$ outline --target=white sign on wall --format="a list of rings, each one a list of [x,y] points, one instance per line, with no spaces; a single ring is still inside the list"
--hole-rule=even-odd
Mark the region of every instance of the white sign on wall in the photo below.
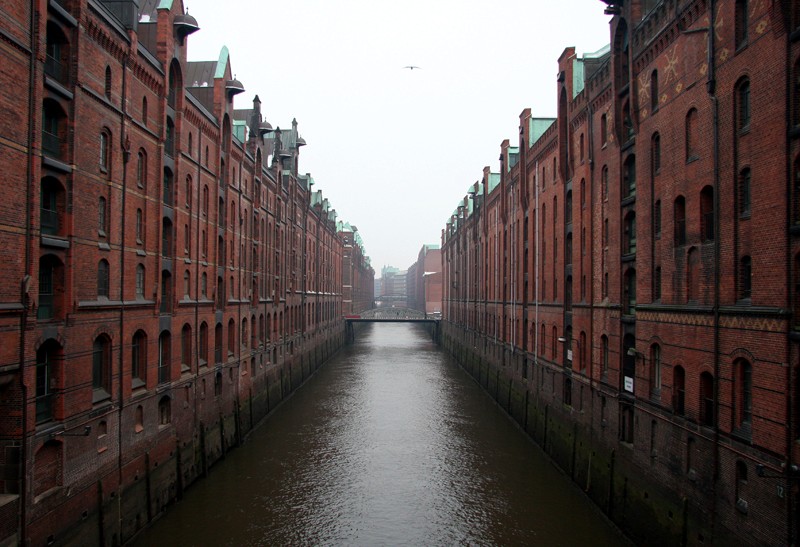
[[[632,377],[626,376],[624,378],[624,390],[628,392],[633,393],[634,389],[634,380]]]

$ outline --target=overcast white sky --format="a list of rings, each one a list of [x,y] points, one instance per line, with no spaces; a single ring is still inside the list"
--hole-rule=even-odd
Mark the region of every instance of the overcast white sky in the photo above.
[[[575,46],[579,55],[596,51],[609,42],[609,17],[603,14],[604,4],[598,0],[389,0],[184,0],[191,14],[197,18],[201,30],[189,38],[189,61],[216,60],[223,45],[229,47],[232,70],[247,90],[236,98],[235,108],[248,108],[258,93],[266,120],[285,129],[294,117],[308,145],[301,149],[300,173],[310,172],[341,218],[358,227],[378,277],[382,266],[391,265],[404,269],[413,264],[423,244],[440,244],[441,230],[469,186],[480,178],[485,164],[498,171],[499,144],[507,138],[516,145],[520,111],[529,106],[536,117],[555,116],[557,59],[566,47]],[[420,66],[419,70],[402,69],[407,65]]]

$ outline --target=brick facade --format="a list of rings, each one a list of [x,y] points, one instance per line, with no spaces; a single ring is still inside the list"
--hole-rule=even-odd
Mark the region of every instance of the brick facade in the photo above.
[[[264,121],[257,95],[251,108],[234,111],[232,98],[245,89],[232,75],[230,56],[225,47],[216,61],[187,63],[186,51],[198,23],[176,1],[16,0],[0,5],[0,124],[0,157],[5,171],[0,215],[0,254],[5,281],[0,292],[0,542],[114,544],[125,542],[176,498],[343,343],[342,270],[346,249],[333,211],[308,175],[298,175],[298,159],[304,142],[294,121],[281,130]],[[369,260],[359,255],[360,274]]]
[[[636,540],[649,544],[703,543],[794,544],[798,539],[798,358],[798,302],[800,154],[797,75],[799,14],[795,3],[685,0],[610,2],[610,48],[580,58],[568,47],[558,60],[556,119],[536,118],[528,108],[521,113],[519,143],[501,143],[501,172],[487,170],[461,202],[443,232],[445,342],[486,385],[508,381],[508,409],[611,517]]]

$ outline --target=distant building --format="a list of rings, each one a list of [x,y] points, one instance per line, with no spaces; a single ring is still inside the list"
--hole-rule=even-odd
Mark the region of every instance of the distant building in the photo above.
[[[382,278],[381,283],[380,302],[383,306],[406,307],[407,303],[407,271],[391,266],[384,266],[381,271]]]
[[[422,247],[415,263],[408,268],[407,281],[408,307],[430,314],[442,314],[442,270],[440,245],[429,245]]]
[[[370,264],[370,260],[365,251],[363,241],[356,227],[346,222],[339,221],[336,226],[343,243],[342,290],[342,299],[343,315],[349,315],[356,314],[374,307],[374,271]]]

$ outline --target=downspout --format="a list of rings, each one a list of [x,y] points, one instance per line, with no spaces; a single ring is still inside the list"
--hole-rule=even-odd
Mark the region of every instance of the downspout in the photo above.
[[[719,480],[720,458],[719,401],[720,363],[720,270],[721,240],[719,228],[720,224],[720,183],[719,107],[715,87],[715,32],[716,0],[710,0],[709,26],[707,31],[708,69],[707,88],[712,108],[713,174],[714,252],[714,290],[713,319],[714,371],[713,396],[714,449],[712,491],[713,500],[712,504],[711,527],[713,538],[717,522],[717,489]]]
[[[588,96],[590,91],[586,88],[588,121],[587,128],[589,175],[589,198],[590,202],[589,209],[589,244],[590,248],[588,253],[589,271],[593,273],[594,251],[594,194],[594,152],[593,117],[592,98]],[[593,400],[596,387],[595,373],[592,354],[594,335],[594,285],[593,280],[589,283],[588,292],[588,298],[590,314],[588,342],[588,348],[581,348],[581,352],[588,356],[588,360],[590,384],[590,394]],[[590,424],[594,425],[594,404],[591,404]],[[584,264],[582,270],[586,272],[586,265]],[[594,432],[596,428],[592,427],[589,431]],[[591,478],[587,478],[588,485]],[[589,473],[591,473],[591,467],[589,467]],[[590,279],[594,276],[589,275]]]
[[[539,163],[537,159],[535,166],[535,173],[534,177],[535,185],[535,221],[535,252],[535,292],[534,296],[535,310],[535,319],[534,362],[535,370],[541,374],[538,365],[539,334],[540,330],[539,319],[539,290],[540,272],[539,268],[540,264],[540,253],[539,240],[540,236],[539,217],[540,213],[539,204]]]
[[[127,224],[124,220],[126,208],[127,182],[127,168],[130,157],[130,145],[126,131],[127,105],[127,77],[129,57],[129,53],[125,53],[121,64],[122,72],[121,112],[120,117],[121,122],[120,137],[123,164],[122,175],[121,219],[120,294],[119,334],[120,342],[120,351],[118,351],[119,371],[118,398],[118,408],[117,412],[118,422],[118,490],[117,502],[118,518],[118,537],[122,538],[123,450],[123,408],[124,404],[123,389],[123,358],[125,315],[125,293],[124,295],[126,264],[125,266],[126,228]]]
[[[791,333],[793,327],[789,324],[787,330],[787,345],[786,354],[788,358],[786,365],[786,440],[787,474],[796,467],[793,460],[793,437],[797,429],[797,425],[795,420],[797,401],[795,394],[797,378],[794,373],[795,368],[792,364],[792,347],[797,345],[792,343]],[[791,68],[787,61],[785,66],[786,88],[785,108],[788,124],[784,141],[786,158],[785,167],[786,171],[785,178],[787,182],[786,196],[792,195],[793,187],[792,175],[793,171],[789,133],[794,122],[791,102],[793,94]],[[787,545],[795,545],[794,541],[798,518],[797,512],[794,508],[794,501],[798,497],[792,494],[790,479],[788,478],[785,490],[791,494],[786,496],[787,502],[786,508],[787,522]],[[792,255],[791,246],[787,244],[785,261],[786,287],[792,287]],[[786,217],[791,227],[794,220],[791,201],[786,199]],[[786,43],[786,60],[791,59],[792,42],[787,38]],[[791,311],[793,307],[790,289],[787,293],[786,309]],[[799,309],[794,309],[795,318],[800,313]]]
[[[31,280],[32,236],[32,217],[31,204],[33,196],[33,163],[37,157],[33,150],[35,129],[35,108],[34,103],[36,67],[36,61],[39,49],[37,28],[38,18],[37,1],[31,0],[30,5],[29,32],[31,47],[29,54],[28,124],[26,175],[25,252],[25,274],[21,282],[21,299],[22,307],[20,319],[19,372],[22,403],[21,421],[22,425],[18,484],[20,494],[18,516],[19,544],[25,544],[27,532],[26,519],[27,491],[28,485],[27,476],[28,410],[28,391],[25,379],[25,357],[28,303],[28,295],[25,284]]]

